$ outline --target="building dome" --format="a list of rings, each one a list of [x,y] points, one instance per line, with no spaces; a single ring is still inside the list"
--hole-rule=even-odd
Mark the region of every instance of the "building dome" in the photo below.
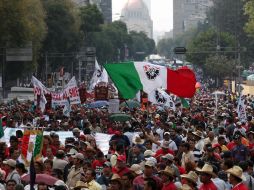
[[[138,9],[143,9],[145,6],[147,8],[144,2],[142,1],[144,0],[128,0],[128,2],[126,3],[124,8],[127,9],[135,10]]]

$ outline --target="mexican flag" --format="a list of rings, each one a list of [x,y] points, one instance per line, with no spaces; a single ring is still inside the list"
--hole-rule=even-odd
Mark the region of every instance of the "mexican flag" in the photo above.
[[[181,97],[181,102],[183,107],[185,108],[189,108],[190,107],[189,103],[186,99],[182,98]]]
[[[177,70],[172,70],[164,66],[156,65],[146,62],[125,62],[121,63],[115,63],[105,64],[104,67],[117,88],[122,98],[127,99],[133,99],[140,89],[149,94],[157,88],[161,88],[165,89],[167,93],[171,93],[176,95],[180,97],[184,97],[189,98],[193,97],[195,93],[195,88],[196,80],[194,72],[186,67],[183,67]]]
[[[32,155],[36,159],[40,157],[41,157],[41,153],[43,142],[43,132],[39,130],[25,130],[24,132],[21,151],[21,157],[23,161],[24,159],[25,164],[27,164],[30,162]]]

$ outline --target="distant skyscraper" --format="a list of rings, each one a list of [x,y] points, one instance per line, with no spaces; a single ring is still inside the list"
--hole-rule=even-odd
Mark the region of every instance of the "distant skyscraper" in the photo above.
[[[121,16],[121,20],[126,23],[129,32],[130,31],[134,31],[141,32],[141,31],[145,33],[149,38],[153,38],[153,23],[151,19],[149,11],[146,5],[143,0],[128,0],[128,2],[127,2],[122,10]]]
[[[213,0],[173,0],[173,36],[175,37],[190,29],[191,28],[195,28],[199,22],[203,22],[206,18],[206,13],[208,9],[212,6],[213,6]]]

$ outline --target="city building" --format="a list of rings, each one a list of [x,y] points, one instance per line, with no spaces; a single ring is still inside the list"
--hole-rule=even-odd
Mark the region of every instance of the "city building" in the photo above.
[[[79,6],[85,6],[89,4],[89,3],[92,4],[96,4],[99,9],[102,13],[104,18],[104,22],[107,23],[111,23],[112,21],[112,0],[74,0],[75,3]]]
[[[173,0],[173,35],[174,39],[175,37],[192,28],[198,27],[197,26],[200,21],[201,23],[205,21],[207,17],[206,18],[206,14],[208,10],[212,5],[213,7],[213,0]]]
[[[153,23],[150,16],[149,10],[143,0],[128,0],[121,12],[121,20],[126,23],[128,30],[128,31],[132,31],[143,32],[150,38],[153,38]]]
[[[151,0],[143,0],[147,7],[149,11],[149,15],[151,16]]]

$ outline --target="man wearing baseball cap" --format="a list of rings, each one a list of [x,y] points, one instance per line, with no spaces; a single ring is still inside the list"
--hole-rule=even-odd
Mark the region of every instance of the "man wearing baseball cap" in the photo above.
[[[128,167],[126,165],[126,157],[123,155],[121,155],[117,157],[117,161],[116,166],[112,168],[112,172],[119,175],[121,177],[126,173],[128,173],[130,171]]]
[[[2,163],[6,165],[6,168],[9,172],[6,178],[6,181],[11,180],[15,180],[18,185],[21,181],[20,180],[20,176],[16,170],[16,161],[12,159],[8,159],[10,160],[2,161],[4,162]]]
[[[78,153],[72,156],[73,158],[73,165],[70,170],[69,175],[68,175],[66,184],[69,188],[70,189],[74,188],[76,184],[76,182],[80,180],[81,178],[81,176],[84,172],[82,167],[84,158],[84,155],[80,153]]]
[[[134,179],[133,184],[134,189],[144,189],[144,185],[145,179],[150,178],[154,179],[156,182],[158,189],[161,189],[162,187],[162,182],[160,178],[154,175],[155,164],[156,163],[150,160],[149,160],[145,162],[144,174],[138,176]]]

